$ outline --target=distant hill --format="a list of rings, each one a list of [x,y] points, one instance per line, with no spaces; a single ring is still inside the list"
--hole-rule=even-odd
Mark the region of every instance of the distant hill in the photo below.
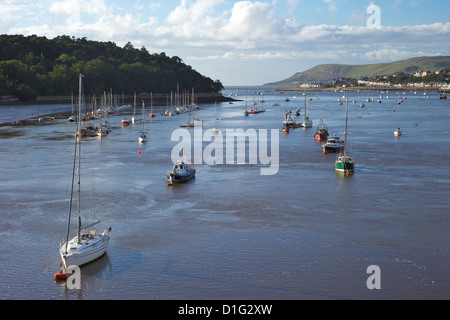
[[[268,86],[289,86],[296,82],[330,81],[334,79],[345,78],[349,78],[360,79],[368,77],[387,75],[392,75],[396,73],[413,73],[420,70],[424,70],[435,71],[439,69],[450,67],[450,56],[436,56],[434,57],[419,57],[388,63],[360,65],[326,64],[319,65],[303,72],[299,72],[284,80],[266,84]]]

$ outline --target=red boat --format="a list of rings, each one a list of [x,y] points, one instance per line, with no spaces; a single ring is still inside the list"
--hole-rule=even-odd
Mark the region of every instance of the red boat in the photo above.
[[[319,141],[326,140],[327,140],[329,135],[327,126],[324,124],[322,119],[321,118],[318,126],[316,130],[315,136],[315,140]]]
[[[121,122],[122,126],[126,126],[130,125],[130,120],[127,118],[123,118]]]

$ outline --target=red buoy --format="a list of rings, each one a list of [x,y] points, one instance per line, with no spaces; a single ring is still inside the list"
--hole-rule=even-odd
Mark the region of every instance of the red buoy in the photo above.
[[[141,150],[138,150],[138,154],[141,154]]]
[[[150,119],[151,118],[155,117],[155,114],[149,114]]]

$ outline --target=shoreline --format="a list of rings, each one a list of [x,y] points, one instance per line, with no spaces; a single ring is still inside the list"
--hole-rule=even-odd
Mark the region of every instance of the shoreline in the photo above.
[[[399,87],[378,87],[374,86],[370,87],[364,86],[364,87],[361,86],[357,87],[348,87],[342,88],[344,87],[332,88],[305,88],[295,87],[277,88],[276,91],[288,91],[299,92],[306,91],[329,92],[335,92],[343,90],[348,91],[412,91],[423,91],[443,93],[450,93],[450,89],[446,89],[430,87],[409,87],[405,86]]]
[[[7,96],[0,96],[0,105],[9,105],[13,106],[28,105],[59,104],[72,104],[72,96],[38,96],[36,100],[30,101],[21,101],[15,96],[9,95]],[[196,103],[201,104],[218,102],[239,101],[229,97],[224,96],[220,93],[197,93],[195,96]],[[153,105],[166,105],[170,95],[168,94],[153,94]],[[134,95],[126,95],[119,97],[120,103],[124,103],[128,104],[134,102]],[[150,93],[142,93],[136,95],[136,101],[139,102],[143,100],[150,101],[151,95]],[[76,100],[74,96],[74,100],[74,104]],[[101,96],[96,99],[101,99]]]
[[[0,106],[22,107],[27,106],[52,105],[71,105],[72,103],[72,96],[41,96],[33,101],[19,101],[17,97],[13,96],[0,96]],[[20,120],[11,121],[0,123],[0,127],[7,126],[27,125],[34,122],[47,121],[53,118],[60,118],[69,116],[72,113],[69,111],[62,111],[56,112],[42,114],[39,116],[34,116],[20,119]],[[216,102],[230,102],[239,101],[241,100],[223,96],[221,93],[200,93],[195,95],[195,103],[200,104],[213,104]],[[144,100],[148,103],[152,101],[154,106],[163,106],[170,105],[170,95],[166,94],[153,94],[151,98],[151,93],[144,93],[136,95],[136,102],[137,104]],[[120,97],[120,101],[119,105],[123,104],[130,105],[134,104],[134,95],[125,95]],[[87,105],[93,105],[94,101],[87,101]],[[74,97],[73,104],[77,104],[76,100]],[[99,99],[97,97],[97,104]]]

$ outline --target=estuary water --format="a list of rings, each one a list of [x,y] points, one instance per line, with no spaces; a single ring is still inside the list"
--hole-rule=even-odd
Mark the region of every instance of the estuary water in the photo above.
[[[172,133],[189,119],[189,113],[169,117],[161,115],[167,106],[153,106],[154,118],[149,118],[150,101],[146,101],[145,117],[137,107],[137,122],[125,128],[120,123],[123,117],[131,118],[135,110],[129,107],[108,116],[113,130],[104,138],[82,138],[81,197],[83,215],[101,220],[104,227],[112,226],[110,245],[105,256],[81,268],[81,289],[68,289],[66,282],[56,282],[52,276],[59,271],[59,246],[65,236],[69,209],[73,159],[75,124],[67,121],[67,116],[56,116],[53,121],[41,122],[36,120],[37,115],[71,111],[71,105],[0,106],[0,194],[0,299],[16,300],[137,299],[147,300],[226,299],[310,300],[377,299],[450,299],[450,150],[449,146],[450,103],[432,92],[349,92],[348,149],[355,159],[355,173],[347,178],[334,172],[335,154],[322,154],[321,142],[315,141],[313,135],[321,118],[331,132],[344,138],[345,104],[340,105],[344,92],[307,92],[308,115],[313,121],[313,127],[292,129],[286,136],[281,133],[284,112],[300,108],[301,115],[294,120],[302,122],[305,112],[305,97],[302,93],[284,92],[251,88],[226,88],[223,93],[240,101],[201,105],[193,116],[203,121],[202,133],[216,125],[224,136],[227,129],[255,129],[261,140],[261,129],[278,129],[276,139],[269,139],[267,156],[278,143],[279,166],[275,175],[261,175],[261,169],[268,166],[259,158],[252,164],[246,147],[246,163],[196,164],[196,178],[186,184],[167,186],[166,172],[173,166],[171,154],[179,142],[171,139]],[[368,289],[369,266],[379,266],[378,289]],[[146,144],[139,144],[138,136],[143,127],[144,116],[149,138]],[[265,108],[265,113],[244,115],[244,108],[251,109],[254,105]],[[398,122],[403,134],[400,138],[393,135]],[[17,125],[4,123],[24,119],[29,120]],[[397,99],[404,101],[397,111]],[[365,101],[370,95],[375,102]],[[210,143],[203,140],[204,149]]]

